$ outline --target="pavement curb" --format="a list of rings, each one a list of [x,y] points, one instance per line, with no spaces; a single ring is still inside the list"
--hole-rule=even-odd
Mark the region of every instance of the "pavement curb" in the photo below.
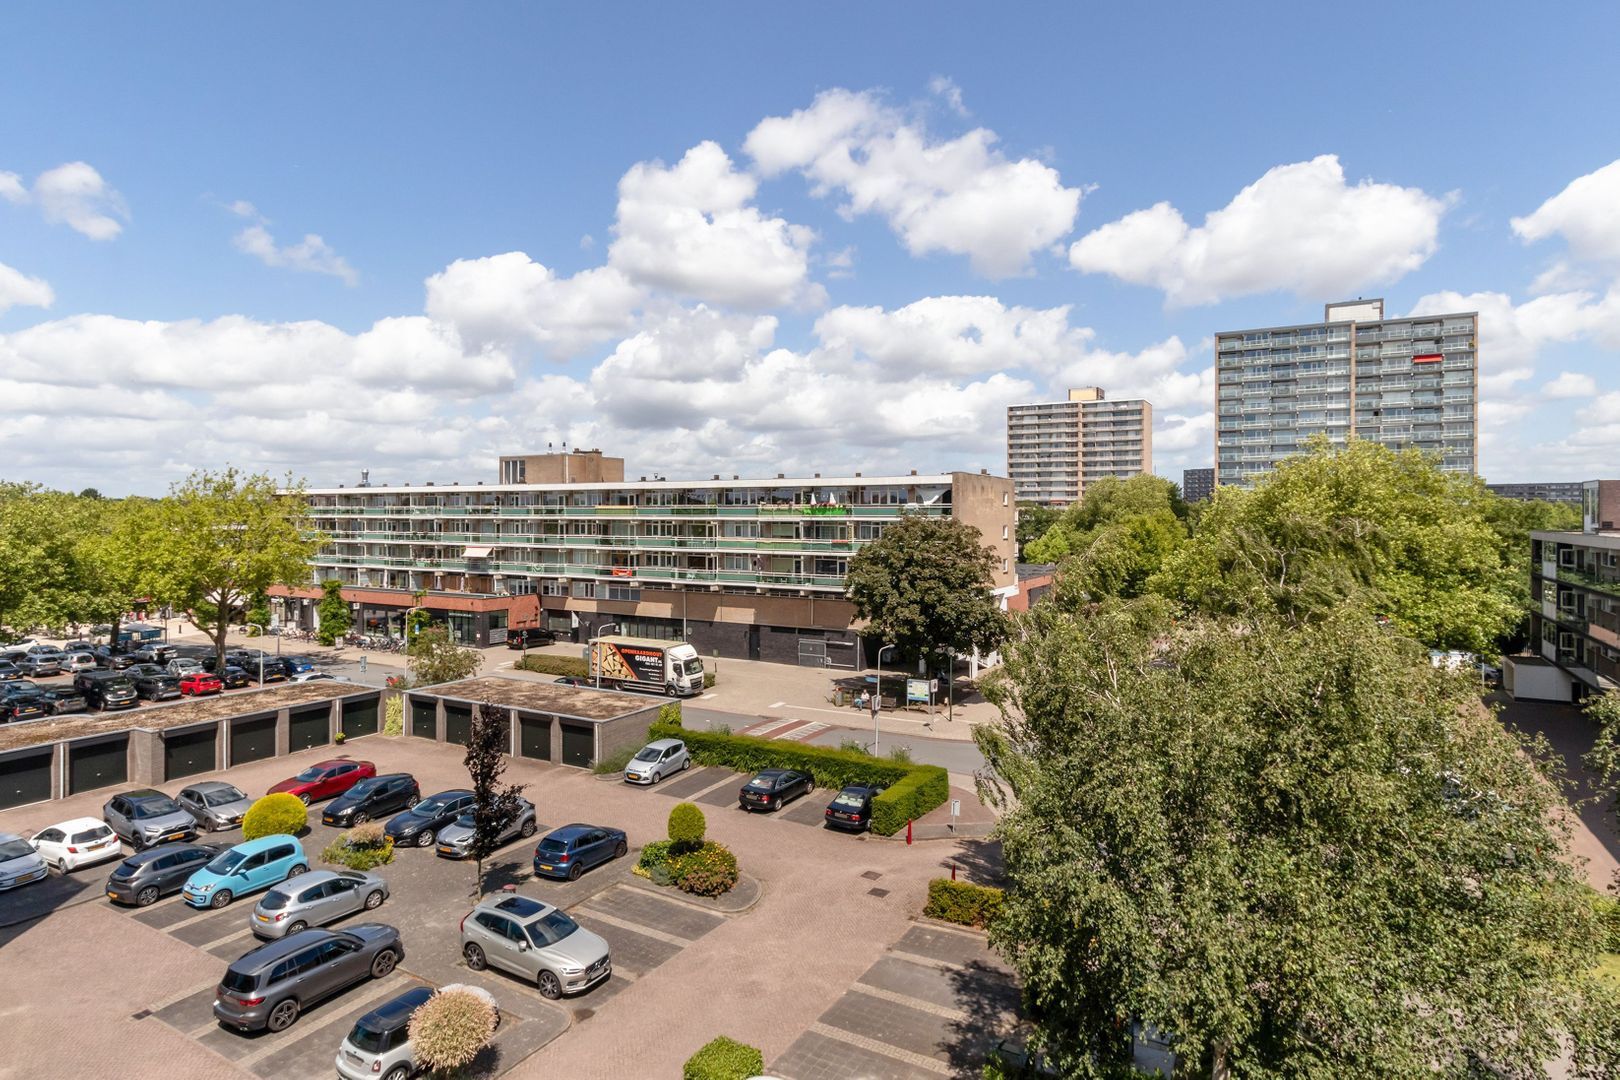
[[[764,894],[763,883],[750,875],[739,873],[739,883],[745,880],[754,885],[753,897],[740,906],[724,906],[718,903],[711,904],[695,901],[675,886],[660,886],[638,876],[631,875],[628,884],[643,891],[681,903],[698,910],[725,915],[738,915],[747,913],[757,906]],[[716,900],[732,894],[729,892]]]
[[[912,920],[915,924],[949,932],[955,932],[988,942],[988,935],[986,930],[934,918],[921,914],[912,916]]]

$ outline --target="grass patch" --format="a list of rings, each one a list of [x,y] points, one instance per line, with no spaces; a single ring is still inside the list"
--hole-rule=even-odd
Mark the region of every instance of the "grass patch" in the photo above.
[[[594,763],[591,770],[596,774],[602,775],[621,772],[627,767],[628,763],[640,747],[632,745],[626,745],[608,756]]]

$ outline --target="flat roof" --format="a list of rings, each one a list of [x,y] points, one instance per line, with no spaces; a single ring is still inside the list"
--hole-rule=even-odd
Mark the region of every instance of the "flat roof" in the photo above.
[[[879,486],[902,486],[920,484],[951,485],[956,476],[983,476],[993,479],[1008,479],[994,474],[962,471],[916,475],[842,477],[805,477],[673,480],[539,484],[455,484],[429,483],[405,485],[379,485],[306,488],[305,495],[422,493],[427,492],[574,492],[594,490],[616,490],[671,491],[695,489],[742,489],[780,487]]]
[[[0,725],[0,751],[137,729],[156,731],[262,712],[369,692],[378,693],[380,688],[345,682],[320,680],[314,682],[282,685],[148,706],[132,711],[68,714],[60,718]]]
[[[1620,531],[1609,530],[1598,532],[1568,531],[1547,531],[1533,530],[1530,535],[1538,540],[1566,543],[1573,545],[1609,549],[1620,549]]]
[[[1396,323],[1423,322],[1453,318],[1469,317],[1477,319],[1478,311],[1395,316],[1387,315],[1379,319],[1322,321],[1269,327],[1253,327],[1214,332],[1216,338],[1239,334],[1286,331],[1335,327],[1366,327]]]
[[[505,707],[594,721],[606,721],[662,705],[661,699],[648,696],[567,686],[553,682],[493,675],[406,691],[413,697],[434,697],[479,703],[486,702]]]

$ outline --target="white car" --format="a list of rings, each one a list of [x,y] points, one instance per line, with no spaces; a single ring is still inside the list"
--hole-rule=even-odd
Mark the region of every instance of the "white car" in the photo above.
[[[288,682],[299,683],[317,681],[351,681],[345,676],[338,676],[322,671],[312,669],[292,675]]]
[[[626,782],[649,785],[658,783],[663,778],[689,768],[691,763],[689,752],[683,741],[671,738],[652,741],[634,756],[625,768],[624,777]]]
[[[48,868],[43,858],[22,837],[9,833],[0,833],[0,892],[34,881],[40,880],[48,876]]]
[[[65,654],[62,665],[62,671],[74,674],[85,672],[95,671],[98,667],[94,655],[88,652],[75,652]]]
[[[37,833],[29,840],[30,844],[48,864],[65,874],[84,866],[122,856],[122,849],[120,841],[109,825],[98,819],[85,817],[74,819],[54,825]]]
[[[166,666],[167,673],[177,677],[198,673],[204,670],[201,662],[194,658],[184,657],[170,660]]]

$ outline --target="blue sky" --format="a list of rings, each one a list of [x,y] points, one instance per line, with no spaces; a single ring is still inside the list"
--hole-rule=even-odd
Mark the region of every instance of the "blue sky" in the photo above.
[[[495,454],[563,439],[623,455],[638,475],[1004,467],[1003,407],[1088,382],[1155,400],[1157,472],[1210,462],[1209,336],[1217,330],[1311,320],[1328,300],[1381,294],[1391,310],[1481,309],[1483,471],[1493,480],[1611,476],[1620,446],[1620,85],[1612,75],[1618,17],[1611,5],[1570,5],[1539,21],[1508,4],[1371,5],[1300,12],[1297,5],[1055,5],[1008,12],[979,5],[615,6],[279,5],[272,9],[23,4],[0,13],[0,388],[7,478],[153,493],[197,466],[289,470],[312,481],[493,479]]]

